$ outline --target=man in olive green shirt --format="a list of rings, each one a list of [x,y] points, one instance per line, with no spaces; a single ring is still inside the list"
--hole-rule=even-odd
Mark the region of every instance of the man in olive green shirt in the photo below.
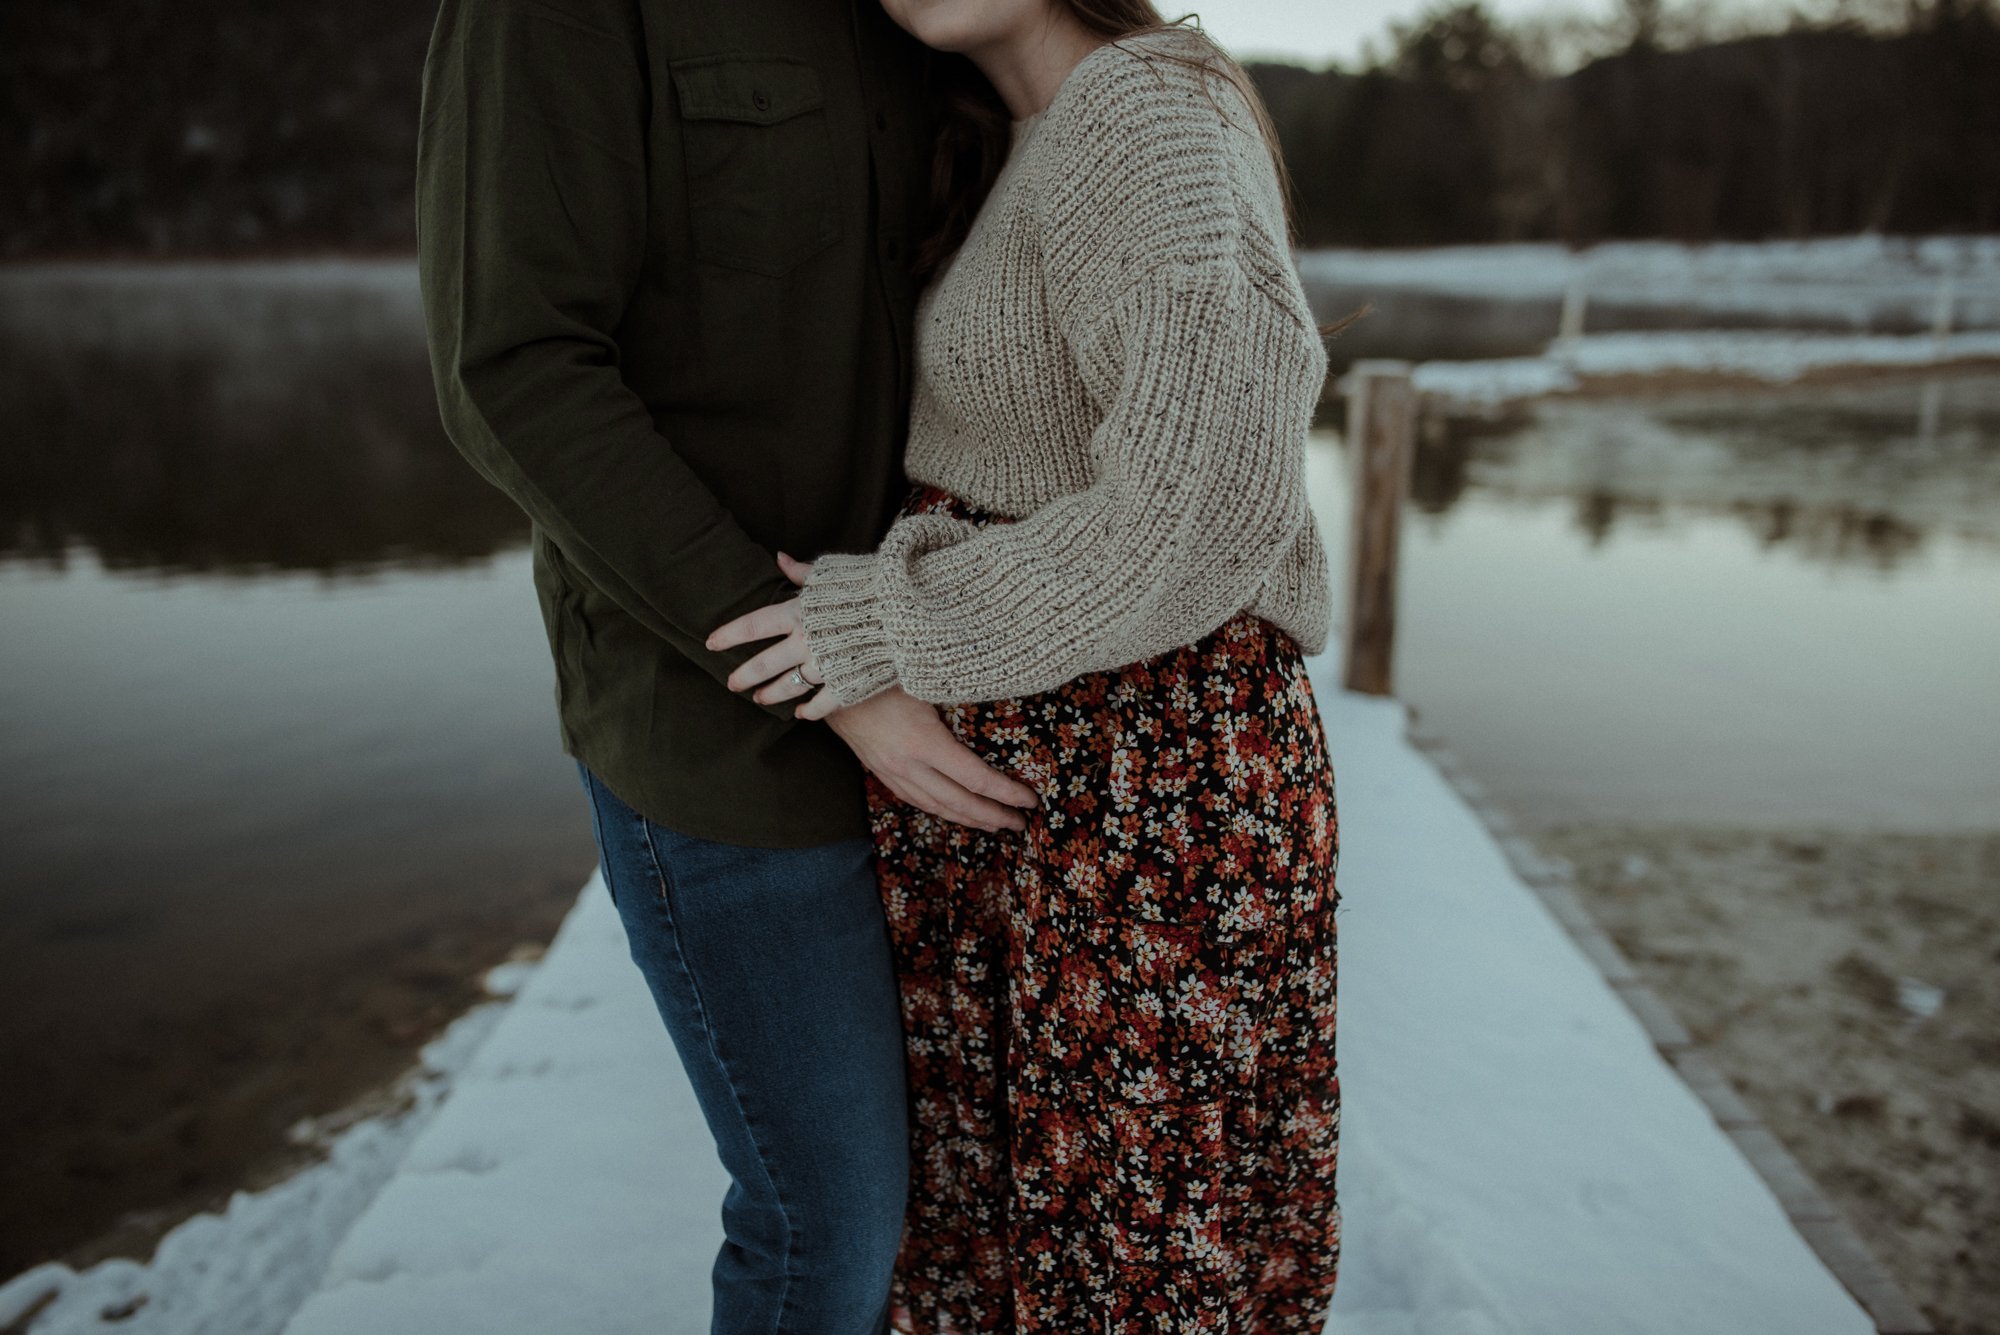
[[[729,691],[726,676],[755,649],[709,652],[706,635],[743,612],[791,596],[774,556],[873,547],[899,504],[915,286],[909,270],[932,153],[928,55],[866,0],[443,0],[423,72],[417,219],[423,296],[441,414],[454,445],[531,517],[535,584],[555,663],[562,742],[586,787],[607,885],[732,1176],[713,1281],[717,1333],[883,1331],[889,1269],[900,1233],[906,1162],[901,1033],[894,980],[869,858],[861,767],[934,814],[989,828],[1018,828],[1033,791],[983,766],[924,704],[892,692],[816,725]]]

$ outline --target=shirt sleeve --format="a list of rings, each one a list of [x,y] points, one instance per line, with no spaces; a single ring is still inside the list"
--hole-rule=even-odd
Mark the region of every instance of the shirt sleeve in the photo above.
[[[426,57],[417,159],[417,230],[421,287],[441,416],[449,437],[475,468],[539,524],[578,572],[628,614],[721,680],[759,645],[716,654],[704,647],[705,635],[728,619],[791,594],[770,552],[750,537],[656,427],[648,408],[621,377],[615,332],[642,269],[647,231],[647,77],[635,11],[628,0],[444,0]],[[779,702],[767,711],[790,720],[793,705]]]
[[[813,657],[837,703],[848,704],[894,684],[930,702],[977,701],[1048,690],[1085,672],[1120,667],[1198,640],[1252,602],[1309,523],[1302,442],[1326,372],[1325,352],[1309,319],[1276,297],[1246,248],[1226,134],[1243,132],[1191,77],[1156,78],[1142,68],[1101,80],[1041,131],[1061,135],[1046,159],[1061,166],[1060,181],[1038,182],[1048,299],[1100,416],[1090,441],[1091,483],[1015,522],[979,527],[934,513],[903,517],[874,554],[822,556],[804,593],[804,616]]]

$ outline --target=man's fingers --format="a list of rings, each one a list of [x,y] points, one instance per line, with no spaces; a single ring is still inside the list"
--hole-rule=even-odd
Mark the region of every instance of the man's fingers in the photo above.
[[[885,783],[899,800],[935,816],[943,818],[941,813],[934,810],[931,799],[905,780],[897,776],[878,774],[877,777]]]
[[[769,605],[749,612],[714,630],[707,638],[706,645],[711,651],[720,651],[740,645],[773,638],[790,633],[794,626],[791,604],[787,602]]]
[[[795,631],[789,634],[782,640],[761,651],[734,669],[726,682],[732,690],[742,691],[777,678],[804,663],[809,655],[803,635]]]
[[[809,577],[812,569],[812,564],[798,561],[780,550],[777,554],[778,564],[785,575],[794,585],[803,586]]]
[[[971,792],[1018,808],[1031,809],[1039,804],[1039,796],[1034,789],[987,764],[976,753],[948,733],[945,739],[928,747],[923,759]]]

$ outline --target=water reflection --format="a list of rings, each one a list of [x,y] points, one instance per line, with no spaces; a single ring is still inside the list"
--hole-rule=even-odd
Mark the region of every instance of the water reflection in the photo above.
[[[0,271],[0,933],[0,1200],[0,1277],[116,1229],[119,1246],[145,1248],[147,1221],[214,1201],[285,1144],[286,1127],[392,1075],[429,1026],[466,1001],[469,981],[516,942],[548,933],[594,861],[581,795],[555,735],[552,670],[531,591],[523,517],[454,453],[437,424],[409,265],[389,264]]]
[[[313,290],[224,307],[241,322],[217,328],[198,316],[163,338],[142,341],[125,322],[92,318],[94,304],[117,302],[120,295],[87,287],[81,292],[36,290],[0,308],[0,399],[9,426],[0,458],[0,555],[60,567],[73,547],[85,545],[110,569],[237,574],[297,570],[328,574],[389,566],[451,565],[485,558],[525,538],[520,511],[470,471],[441,434],[415,311],[391,305],[342,339],[312,314],[324,295]]]
[[[2000,818],[2000,380],[1961,374],[1924,384],[1892,379],[1836,387],[1543,403],[1490,419],[1426,419],[1401,556],[1396,689],[1528,823],[1586,820],[1680,822],[1763,829],[1821,825],[1910,830],[1994,829]],[[1314,498],[1336,557],[1346,551],[1349,459],[1330,431],[1308,470]]]
[[[2000,546],[2000,377],[1965,376],[1924,382],[1687,394],[1651,399],[1545,401],[1488,417],[1426,413],[1412,478],[1411,505],[1421,512],[1443,516],[1474,490],[1503,501],[1536,506],[1559,501],[1594,547],[1610,540],[1621,526],[1653,527],[1723,514],[1744,526],[1762,547],[1790,546],[1818,563],[1864,565],[1888,572],[1918,555],[1940,534],[1985,547]]]

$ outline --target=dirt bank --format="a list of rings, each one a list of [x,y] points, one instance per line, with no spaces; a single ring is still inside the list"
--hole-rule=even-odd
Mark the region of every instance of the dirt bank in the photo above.
[[[1944,1335],[1987,1335],[2000,1330],[2000,911],[2000,833],[1951,836],[1808,830],[1774,833],[1690,827],[1587,825],[1538,830],[1533,837],[1542,851],[1570,858],[1588,905],[1647,981],[1663,995],[1744,1096],[1809,1170]]]
[[[109,1033],[79,1025],[32,1044],[38,1060],[20,1054],[34,1036],[9,1034],[24,1079],[6,1095],[10,1152],[0,1166],[0,1280],[53,1258],[81,1267],[111,1256],[147,1257],[165,1232],[195,1212],[222,1207],[232,1192],[275,1183],[318,1155],[288,1134],[298,1122],[338,1112],[390,1085],[412,1064],[420,1048],[483,996],[482,979],[490,967],[546,943],[576,897],[576,880],[538,880],[494,894],[485,910],[435,919],[396,936],[242,986],[200,1012],[158,1019],[139,1032]]]

